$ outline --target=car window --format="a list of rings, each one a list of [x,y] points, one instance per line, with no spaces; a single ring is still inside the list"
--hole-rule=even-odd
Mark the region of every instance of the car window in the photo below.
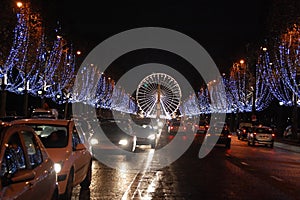
[[[23,147],[22,147],[20,138],[17,132],[10,136],[7,144],[5,144],[5,151],[4,156],[1,163],[1,177],[10,177],[20,170],[22,170],[26,168],[26,161],[24,152]]]
[[[41,150],[32,132],[24,131],[22,131],[21,134],[23,135],[24,141],[26,148],[29,162],[32,168],[34,168],[38,166],[43,162]]]
[[[35,131],[41,140],[43,144],[46,148],[59,148],[66,147],[68,143],[68,135],[67,128],[64,126],[51,125],[37,124],[29,124]]]
[[[172,126],[180,126],[181,123],[179,122],[174,122],[173,121]]]

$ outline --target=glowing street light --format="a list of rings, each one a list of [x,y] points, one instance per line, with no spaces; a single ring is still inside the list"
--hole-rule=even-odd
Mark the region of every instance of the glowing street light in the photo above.
[[[21,2],[17,2],[16,4],[18,8],[19,8],[23,7],[23,3]]]

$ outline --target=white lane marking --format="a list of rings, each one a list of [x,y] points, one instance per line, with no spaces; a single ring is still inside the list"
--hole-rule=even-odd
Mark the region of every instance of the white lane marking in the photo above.
[[[283,182],[283,179],[279,178],[275,176],[269,176],[272,178],[278,181]]]
[[[130,199],[134,199],[135,196],[138,192],[140,199],[141,197],[141,190],[139,188],[142,182],[143,182],[142,180],[144,179],[145,173],[149,168],[154,155],[155,150],[153,149],[151,149],[148,154],[148,157],[147,157],[145,166],[143,170],[144,171],[141,171],[137,172],[133,179],[126,190],[122,197],[122,200],[126,200],[128,199],[129,191],[130,191],[133,184],[136,180],[138,176],[138,175],[143,174],[139,180],[137,181],[139,182],[137,186]]]
[[[135,181],[137,177],[140,172],[139,172],[137,173],[136,173],[133,179],[129,185],[127,189],[123,195],[121,200],[127,200],[128,194],[132,185]]]
[[[249,166],[249,164],[245,162],[241,162],[242,165]]]

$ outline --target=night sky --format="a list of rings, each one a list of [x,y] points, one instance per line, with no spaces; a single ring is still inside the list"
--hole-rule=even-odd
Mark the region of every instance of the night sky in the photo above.
[[[62,26],[62,30],[66,37],[75,44],[75,46],[83,51],[83,56],[87,54],[98,44],[109,37],[122,31],[139,27],[153,26],[173,29],[181,32],[194,39],[202,45],[209,53],[219,68],[221,72],[227,72],[232,63],[248,55],[247,46],[261,42],[264,39],[266,30],[266,20],[269,10],[268,1],[255,0],[249,1],[218,1],[214,0],[206,1],[183,1],[179,2],[175,1],[140,1],[130,0],[118,2],[119,1],[99,1],[96,6],[95,1],[76,1],[44,0],[42,4],[49,26],[59,20]],[[119,65],[126,63],[126,67],[118,67],[123,69],[131,65],[127,57],[126,61],[116,61]],[[121,72],[118,69],[111,73]],[[143,57],[140,60],[148,60]]]

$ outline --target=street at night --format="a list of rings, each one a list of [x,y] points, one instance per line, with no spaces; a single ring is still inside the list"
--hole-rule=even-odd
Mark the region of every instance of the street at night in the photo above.
[[[0,0],[0,200],[225,200],[300,200],[300,0],[204,1],[107,1],[103,2],[55,0]]]
[[[124,171],[117,170],[110,168],[94,159],[93,163],[93,174],[92,183],[89,190],[80,190],[80,187],[74,188],[72,199],[78,199],[80,200],[89,199],[177,199],[181,200],[198,199],[280,199],[284,200],[293,199],[299,199],[300,167],[300,147],[277,142],[275,142],[274,148],[265,147],[264,145],[252,147],[247,145],[247,142],[238,140],[236,136],[233,136],[231,149],[227,149],[220,145],[216,145],[212,151],[203,159],[198,159],[198,153],[201,144],[193,143],[187,152],[179,159],[170,165],[158,170],[151,170],[152,167],[159,164],[154,160],[150,160],[150,164],[146,166],[143,170],[134,173],[126,172],[126,163],[128,162],[124,156],[120,155],[115,155],[122,165],[124,165]],[[156,152],[146,147],[136,151],[146,151],[149,155]],[[163,133],[160,142],[160,146],[169,139]],[[149,162],[150,156],[141,162]]]

